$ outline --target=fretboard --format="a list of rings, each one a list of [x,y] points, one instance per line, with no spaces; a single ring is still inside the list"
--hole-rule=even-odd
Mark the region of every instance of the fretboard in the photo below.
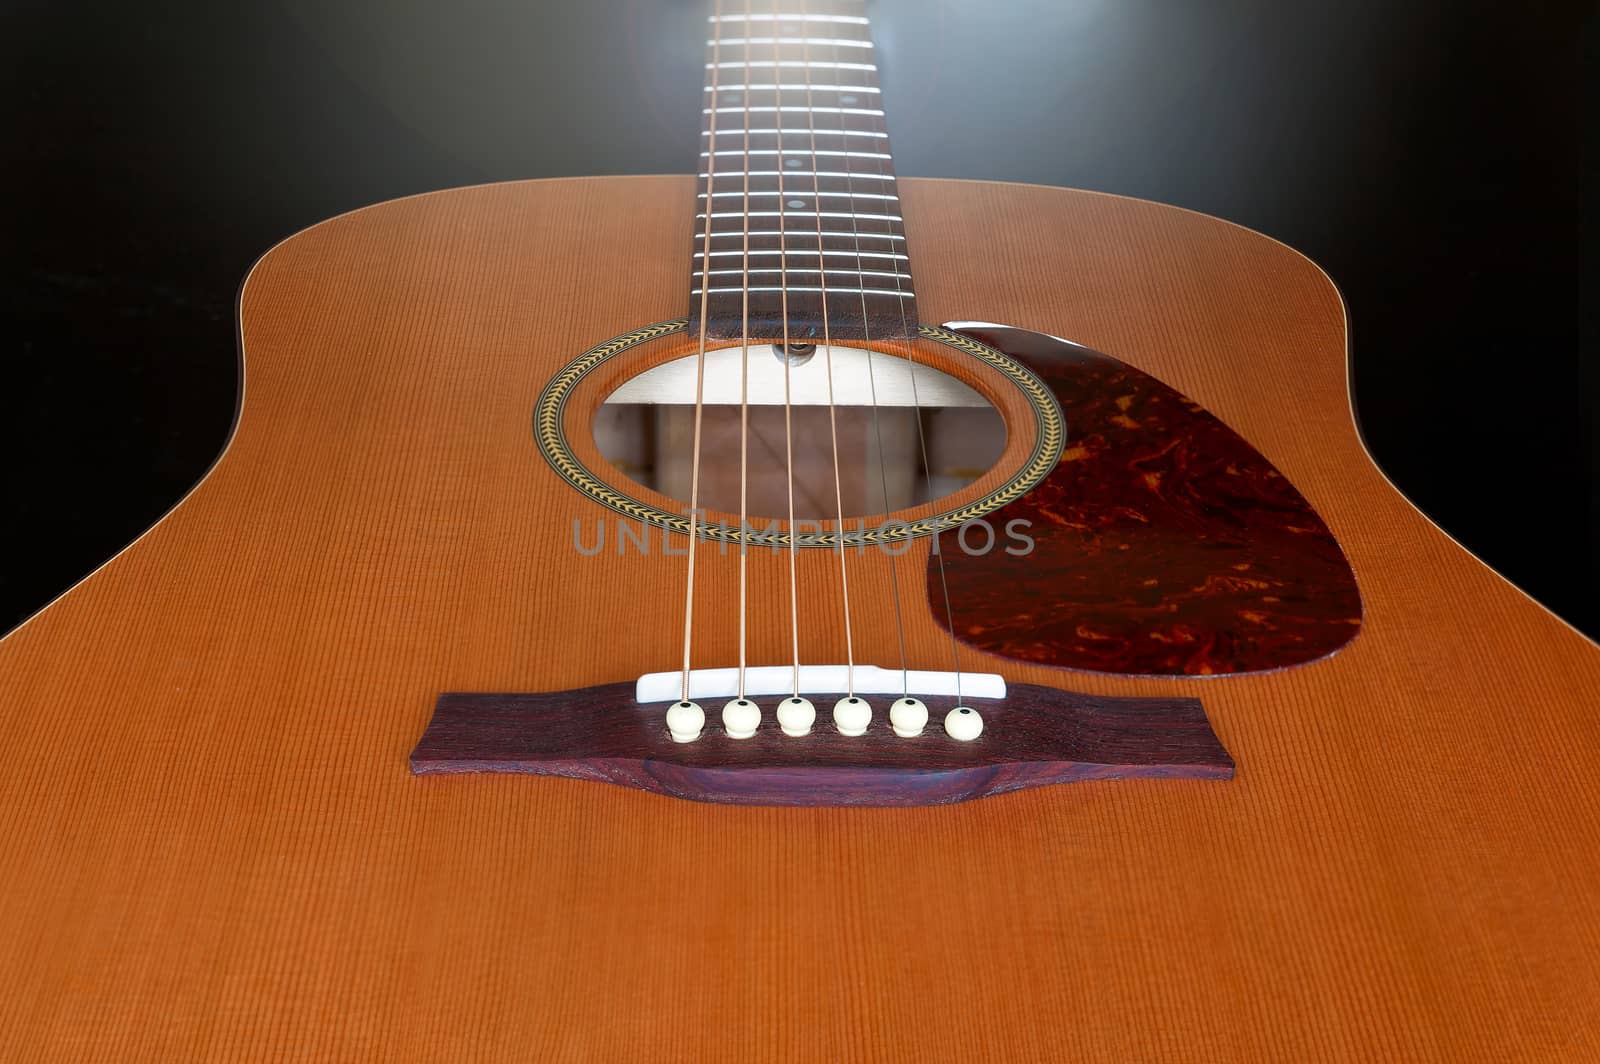
[[[870,29],[862,0],[730,0],[717,0],[708,27],[690,315],[695,330],[704,306],[708,337],[780,340],[806,344],[829,339],[882,339],[912,335],[917,325],[915,298]]]

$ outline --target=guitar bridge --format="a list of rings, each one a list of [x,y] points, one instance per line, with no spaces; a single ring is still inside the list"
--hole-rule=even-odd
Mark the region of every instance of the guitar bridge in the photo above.
[[[1011,791],[1081,780],[1142,777],[1232,779],[1235,764],[1214,733],[1197,698],[1127,698],[1079,694],[1031,684],[1005,684],[1004,695],[979,702],[985,723],[978,738],[963,742],[933,726],[911,739],[895,735],[880,703],[864,733],[847,737],[824,718],[805,736],[785,735],[768,711],[751,737],[736,739],[710,726],[694,742],[675,742],[665,724],[666,702],[638,702],[633,681],[548,693],[444,693],[438,697],[432,719],[409,760],[417,775],[491,772],[554,776],[610,783],[682,799],[727,804],[818,806],[909,806],[947,804]],[[954,696],[930,694],[922,698],[935,720],[958,707]],[[819,707],[845,695],[812,693]]]

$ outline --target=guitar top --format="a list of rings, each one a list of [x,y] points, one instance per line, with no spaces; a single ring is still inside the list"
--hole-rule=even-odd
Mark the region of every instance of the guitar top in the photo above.
[[[1,1045],[18,1059],[1103,1060],[1582,1060],[1600,1058],[1599,649],[1468,554],[1399,495],[1365,453],[1348,402],[1345,309],[1329,277],[1293,249],[1227,222],[1151,202],[1047,187],[895,177],[864,7],[856,0],[749,9],[721,0],[710,20],[698,174],[526,181],[433,193],[363,208],[291,236],[256,263],[239,297],[242,397],[232,438],[210,473],[156,527],[0,643]]]

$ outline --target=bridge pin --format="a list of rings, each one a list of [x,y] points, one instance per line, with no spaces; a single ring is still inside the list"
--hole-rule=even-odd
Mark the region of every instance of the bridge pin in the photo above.
[[[777,719],[781,729],[786,736],[801,737],[810,733],[816,717],[815,707],[809,700],[798,696],[794,696],[781,701],[776,710]]]
[[[690,701],[680,701],[668,708],[666,715],[666,724],[673,741],[680,743],[692,742],[700,736],[705,722],[705,715],[700,706]]]
[[[976,711],[964,706],[957,706],[946,715],[944,722],[945,730],[950,737],[959,741],[972,741],[981,735],[984,726],[982,718]]]
[[[872,713],[870,705],[863,699],[853,696],[848,696],[835,703],[833,714],[836,727],[841,734],[852,737],[864,734],[871,721]]]
[[[891,725],[896,736],[903,738],[914,738],[922,733],[929,717],[927,706],[918,699],[907,696],[897,700],[891,705],[889,713]]]
[[[730,739],[746,739],[753,736],[760,724],[761,712],[758,705],[749,699],[736,698],[725,705],[722,711],[722,719],[725,731]]]

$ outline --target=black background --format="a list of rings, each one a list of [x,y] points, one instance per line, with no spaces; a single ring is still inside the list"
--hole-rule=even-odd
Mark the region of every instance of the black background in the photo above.
[[[1592,304],[1579,291],[1580,190],[1585,52],[1593,54],[1596,27],[1586,4],[1423,3],[1412,0],[1027,0],[877,0],[871,4],[899,173],[1030,181],[1120,192],[1206,211],[1276,236],[1318,260],[1341,286],[1350,308],[1356,400],[1368,447],[1402,491],[1472,550],[1569,620],[1595,634],[1595,387]],[[378,200],[444,186],[548,175],[690,171],[698,122],[703,5],[685,0],[525,3],[320,0],[75,3],[7,0],[4,21],[5,360],[5,505],[0,558],[0,632],[18,623],[152,524],[204,471],[227,438],[235,397],[234,295],[250,262],[274,242],[322,218]]]

